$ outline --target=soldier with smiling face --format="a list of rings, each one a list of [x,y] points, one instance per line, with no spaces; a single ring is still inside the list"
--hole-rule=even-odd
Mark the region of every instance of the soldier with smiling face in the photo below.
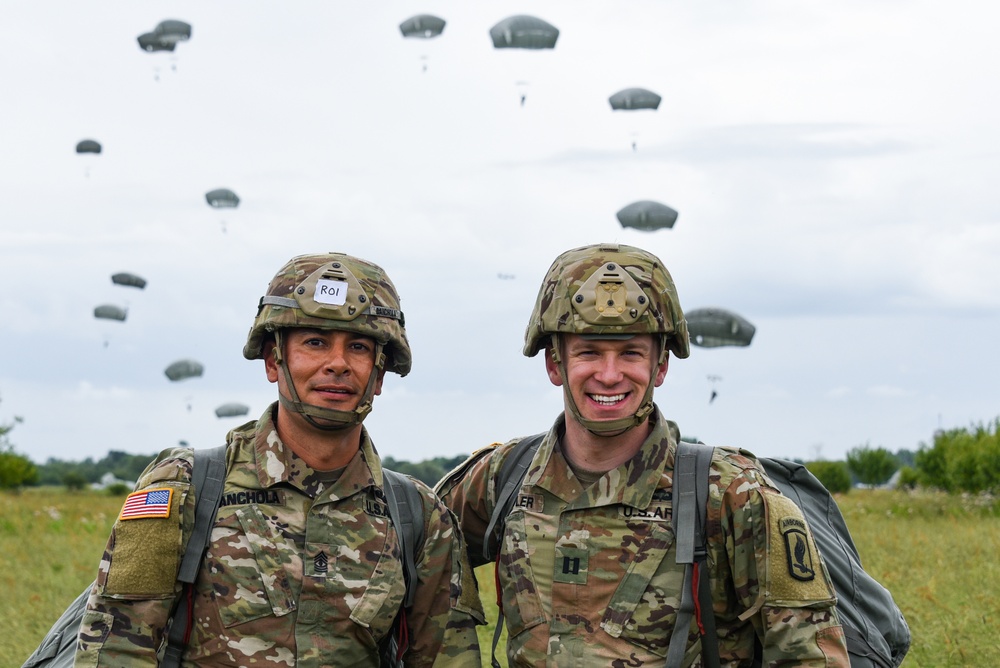
[[[490,521],[498,502],[502,468],[522,439],[482,449],[440,482],[436,490],[459,517],[474,565],[486,562],[485,553],[496,554],[497,577],[508,634],[507,655],[511,666],[664,666],[681,602],[685,565],[676,563],[672,489],[679,430],[653,403],[653,392],[666,378],[670,355],[684,359],[690,354],[687,327],[671,277],[658,257],[638,248],[608,244],[573,249],[558,256],[544,279],[526,333],[524,355],[544,354],[545,371],[552,384],[563,388],[564,410],[537,447],[502,529],[491,533]],[[763,666],[848,666],[844,636],[835,611],[835,594],[800,510],[774,487],[751,453],[734,448],[716,448],[710,466],[707,573],[712,593],[714,613],[721,666],[751,666],[757,651]],[[679,629],[681,666],[703,666],[698,625]],[[804,538],[793,545],[782,537],[783,526],[794,526]]]
[[[345,254],[294,257],[275,275],[260,303],[243,352],[246,359],[263,359],[267,379],[277,385],[278,399],[259,419],[232,430],[227,437],[227,471],[222,501],[190,601],[193,624],[182,658],[183,666],[386,666],[479,665],[479,649],[474,625],[483,618],[476,591],[461,587],[469,567],[454,516],[428,487],[415,481],[423,508],[423,542],[415,551],[417,582],[412,606],[404,610],[405,583],[400,536],[388,513],[381,462],[363,422],[381,391],[386,370],[405,376],[412,362],[396,288],[379,266]],[[123,516],[115,523],[81,627],[76,666],[156,666],[162,651],[166,623],[182,589],[176,581],[178,562],[193,528],[194,504],[191,488],[192,450],[174,447],[161,453],[140,478],[137,490],[166,490],[169,501],[157,516]],[[403,644],[402,656],[387,656],[391,637]],[[393,630],[398,617],[402,632]]]

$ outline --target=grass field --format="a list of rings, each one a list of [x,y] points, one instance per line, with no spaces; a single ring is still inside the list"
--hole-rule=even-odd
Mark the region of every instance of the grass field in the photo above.
[[[982,497],[962,497],[939,494],[872,491],[854,491],[839,500],[867,570],[891,590],[909,622],[914,639],[912,649],[903,664],[904,668],[989,667],[1000,665],[1000,502]],[[0,493],[0,550],[12,565],[1,575],[4,592],[0,622],[0,667],[19,666],[70,601],[93,579],[108,533],[123,500],[90,492],[74,493],[49,489],[31,489],[20,494]],[[496,622],[492,571],[487,566],[478,573],[488,614]],[[480,628],[482,644],[487,653],[492,641],[492,626]]]

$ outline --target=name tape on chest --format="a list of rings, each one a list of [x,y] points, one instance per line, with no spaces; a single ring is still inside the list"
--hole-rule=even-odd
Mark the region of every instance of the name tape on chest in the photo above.
[[[253,504],[276,505],[284,505],[284,498],[282,493],[278,490],[245,490],[243,491],[226,493],[220,501],[220,507],[252,505]]]
[[[123,521],[128,520],[150,518],[159,518],[164,519],[170,516],[173,488],[156,488],[131,493],[126,499],[118,519]]]
[[[514,499],[514,507],[523,509],[527,511],[542,513],[544,508],[544,497],[539,494],[528,494],[518,493]]]

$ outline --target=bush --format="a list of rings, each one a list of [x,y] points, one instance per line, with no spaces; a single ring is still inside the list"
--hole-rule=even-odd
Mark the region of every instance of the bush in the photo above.
[[[806,468],[832,493],[845,493],[849,491],[851,487],[851,479],[845,462],[841,461],[818,461],[806,463]]]
[[[921,476],[918,470],[910,466],[906,466],[901,469],[899,481],[899,488],[913,490],[914,489],[921,484]]]
[[[872,449],[868,444],[852,449],[847,456],[847,466],[851,474],[860,482],[867,485],[880,485],[885,483],[899,467],[898,461],[893,453],[882,447]]]
[[[916,464],[924,484],[951,492],[1000,492],[1000,417],[991,424],[974,426],[968,429],[954,429],[935,433],[933,447],[922,445],[916,456]]]
[[[105,488],[105,492],[110,496],[125,496],[132,490],[129,486],[123,483],[112,483]]]
[[[62,476],[61,483],[71,491],[81,491],[87,486],[88,482],[87,478],[79,472],[73,471],[68,471]]]
[[[6,489],[19,490],[22,486],[36,484],[38,479],[37,469],[31,461],[25,456],[15,453],[10,446],[0,450],[0,489]]]

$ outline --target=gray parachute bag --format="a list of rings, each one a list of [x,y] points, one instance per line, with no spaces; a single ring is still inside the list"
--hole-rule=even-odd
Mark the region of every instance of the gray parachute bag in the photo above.
[[[789,461],[762,457],[757,459],[776,487],[803,511],[817,547],[827,567],[837,595],[837,613],[846,637],[851,668],[898,668],[910,648],[911,634],[905,620],[889,591],[863,570],[860,558],[843,516],[831,494],[804,465]],[[673,496],[676,500],[672,518],[677,544],[677,563],[686,564],[681,606],[670,647],[679,646],[667,656],[667,668],[679,667],[688,630],[698,608],[711,611],[712,603],[708,578],[697,578],[701,584],[697,592],[693,591],[694,572],[704,566],[707,556],[707,537],[704,529],[707,511],[708,481],[712,449],[706,445],[681,441],[677,447]],[[538,434],[523,439],[515,445],[502,465],[495,484],[499,491],[494,510],[484,537],[483,558],[486,563],[496,559],[507,516],[513,507],[514,497],[545,434]],[[710,615],[698,621],[704,631],[702,639],[703,666],[713,668],[720,666],[714,619]],[[494,635],[492,666],[499,667],[495,655],[500,633]],[[761,667],[760,645],[752,667]],[[502,609],[497,631],[503,622]]]
[[[178,581],[185,583],[185,596],[194,581],[205,553],[224,486],[226,467],[226,445],[204,450],[194,450],[194,461],[192,483],[196,497],[195,526],[180,566]],[[37,649],[28,658],[21,668],[74,668],[78,635],[88,599],[94,584],[90,583],[67,608],[45,636]],[[186,643],[190,625],[187,606],[178,605],[172,617],[165,656],[160,665],[164,667],[180,665],[180,656]]]
[[[802,464],[781,459],[759,458],[768,476],[783,493],[797,504],[806,516],[815,541],[826,564],[837,593],[837,612],[846,636],[852,668],[868,667],[897,668],[910,648],[911,636],[907,623],[888,590],[864,571],[859,555],[842,514],[834,499],[818,479]]]

